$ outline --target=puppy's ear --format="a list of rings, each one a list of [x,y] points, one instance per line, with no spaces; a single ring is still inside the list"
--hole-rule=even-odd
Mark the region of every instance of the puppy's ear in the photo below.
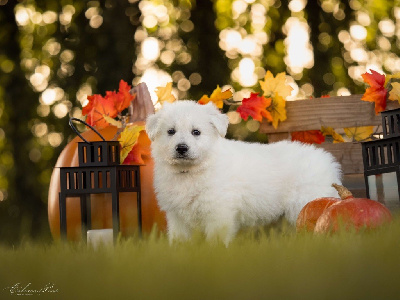
[[[210,102],[204,106],[208,107],[207,108],[210,115],[211,120],[211,124],[214,126],[221,137],[225,137],[229,123],[229,120],[226,114],[222,114],[213,103]]]
[[[146,125],[145,129],[151,141],[155,141],[154,140],[159,130],[159,113],[149,115],[146,119]]]

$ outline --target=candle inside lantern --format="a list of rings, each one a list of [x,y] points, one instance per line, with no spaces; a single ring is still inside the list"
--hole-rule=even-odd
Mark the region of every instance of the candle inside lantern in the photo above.
[[[96,249],[101,245],[108,247],[113,245],[113,229],[99,229],[95,230],[88,230],[87,233],[87,245],[92,247]]]

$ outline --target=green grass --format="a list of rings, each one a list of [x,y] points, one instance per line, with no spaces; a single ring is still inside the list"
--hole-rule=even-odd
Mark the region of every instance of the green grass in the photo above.
[[[57,243],[49,244],[27,243],[15,248],[0,248],[0,299],[107,299],[285,299],[400,299],[400,217],[396,217],[392,224],[374,231],[346,232],[330,236],[296,232],[288,226],[243,233],[227,248],[220,244],[209,245],[198,235],[190,242],[170,246],[166,237],[153,234],[142,239],[135,238],[120,241],[114,248],[88,249],[85,244],[71,244]],[[24,285],[31,283],[30,288],[39,289],[52,282],[57,293],[44,293],[38,296],[13,296],[6,288],[18,284]]]

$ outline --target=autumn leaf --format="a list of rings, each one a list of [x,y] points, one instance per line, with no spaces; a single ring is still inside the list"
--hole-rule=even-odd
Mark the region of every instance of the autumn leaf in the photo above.
[[[385,85],[387,88],[387,84],[390,82],[396,81],[395,82],[400,79],[400,72],[390,75],[386,75],[385,78]]]
[[[247,121],[250,115],[254,120],[261,122],[263,117],[272,122],[273,120],[271,113],[267,109],[271,104],[271,98],[265,98],[264,96],[260,96],[256,93],[251,93],[250,97],[243,99],[242,104],[237,108],[237,112],[240,114],[241,118]]]
[[[391,83],[392,87],[391,91],[389,93],[389,100],[391,100],[396,101],[396,100],[400,102],[400,83],[396,82],[393,82]]]
[[[331,127],[326,127],[322,126],[321,129],[322,134],[325,136],[329,135],[332,136],[333,140],[333,143],[340,143],[344,142],[344,141],[343,137],[339,134]]]
[[[119,90],[118,92],[112,91],[106,91],[106,94],[104,98],[108,101],[114,103],[115,108],[118,112],[119,113],[129,106],[131,102],[135,97],[134,95],[130,94],[131,86],[128,85],[125,81],[121,80],[119,86]]]
[[[369,84],[371,88],[377,89],[384,88],[385,80],[385,75],[383,75],[373,70],[368,70],[372,73],[366,73],[362,74],[363,79],[365,83]]]
[[[89,104],[87,105],[88,107],[85,106],[82,111],[83,115],[87,115],[86,121],[89,125],[96,126],[100,129],[109,126],[109,123],[105,120],[104,116],[108,116],[108,117],[112,118],[116,117],[118,113],[113,102],[106,99],[101,96],[96,94],[97,95],[88,96]]]
[[[233,94],[232,93],[230,89],[227,90],[223,92],[219,86],[217,86],[217,87],[212,93],[209,98],[207,95],[203,95],[201,98],[198,102],[200,104],[206,104],[210,102],[210,101],[214,103],[219,109],[222,109],[223,105],[223,101],[232,97]]]
[[[385,87],[385,76],[373,70],[370,70],[371,73],[366,73],[362,74],[365,83],[371,86],[367,88],[361,99],[364,101],[375,102],[375,113],[378,114],[386,108],[386,102],[387,90]]]
[[[92,110],[94,105],[95,99],[97,97],[101,97],[101,95],[94,95],[90,96],[87,96],[88,102],[83,108],[82,106],[82,115],[85,116],[89,114]]]
[[[320,130],[311,130],[307,131],[301,131],[293,132],[291,133],[292,141],[299,141],[303,143],[314,144],[312,143],[320,144],[324,142],[325,141],[325,137]]]
[[[131,88],[125,81],[121,80],[119,86],[119,92],[111,91],[107,91],[105,97],[98,94],[93,95],[86,97],[89,101],[87,105],[82,109],[82,114],[87,116],[86,122],[91,125],[100,128],[109,127],[110,123],[114,123],[110,120],[114,118],[126,108],[128,107],[135,97],[129,93]]]
[[[141,165],[145,164],[143,157],[150,156],[151,154],[151,142],[146,132],[145,131],[141,131],[140,133],[137,141],[123,162],[123,164],[141,164]]]
[[[104,120],[108,122],[109,124],[118,128],[122,128],[123,126],[122,122],[114,119],[115,118],[112,118],[106,115],[103,115]]]
[[[156,94],[158,98],[158,103],[162,104],[161,105],[165,102],[167,102],[171,103],[175,101],[176,101],[176,99],[172,93],[172,82],[168,82],[165,87],[157,87],[155,90]]]
[[[125,128],[120,135],[119,139],[118,140],[120,143],[121,148],[120,153],[120,161],[122,164],[136,143],[138,139],[140,132],[144,130],[145,126],[133,125],[132,125],[125,127]]]
[[[285,99],[278,94],[275,94],[275,96],[270,107],[267,109],[269,110],[271,114],[273,119],[272,124],[275,129],[277,129],[279,121],[283,121],[287,119],[286,112],[286,103]]]
[[[364,127],[358,127],[344,128],[344,131],[347,137],[354,141],[363,141],[370,140],[370,138],[373,133],[373,126],[366,126]]]
[[[273,74],[269,71],[268,70],[264,78],[264,81],[259,81],[261,88],[264,92],[264,96],[269,97],[273,97],[274,95],[279,94],[282,98],[286,99],[291,93],[293,89],[292,87],[286,84],[286,75],[284,72],[277,74],[275,78],[274,78]]]
[[[125,81],[121,80],[119,84],[119,89],[118,93],[113,92],[109,92],[108,91],[109,95],[106,94],[106,98],[109,97],[112,99],[108,99],[114,102],[115,107],[118,112],[121,112],[130,105],[130,103],[134,100],[135,96],[130,93],[131,88],[132,87],[125,82]]]

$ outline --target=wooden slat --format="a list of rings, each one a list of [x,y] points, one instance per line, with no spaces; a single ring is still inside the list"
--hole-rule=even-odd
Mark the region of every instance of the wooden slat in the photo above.
[[[343,174],[356,174],[363,173],[363,165],[361,143],[339,143],[333,144],[329,143],[325,143],[320,145],[315,146],[322,148],[333,155],[341,165],[342,167]]]
[[[263,122],[261,126],[260,131],[264,133],[274,133],[313,130],[317,130],[324,126],[328,126],[336,128],[379,125],[382,123],[380,115],[376,115],[374,109],[374,103],[362,101],[361,99],[362,95],[347,96],[324,98],[318,98],[306,100],[290,101],[286,101],[287,120],[280,122],[277,129],[274,129],[271,124],[267,122]],[[387,105],[387,109],[394,109],[400,107],[397,101],[388,101]]]

